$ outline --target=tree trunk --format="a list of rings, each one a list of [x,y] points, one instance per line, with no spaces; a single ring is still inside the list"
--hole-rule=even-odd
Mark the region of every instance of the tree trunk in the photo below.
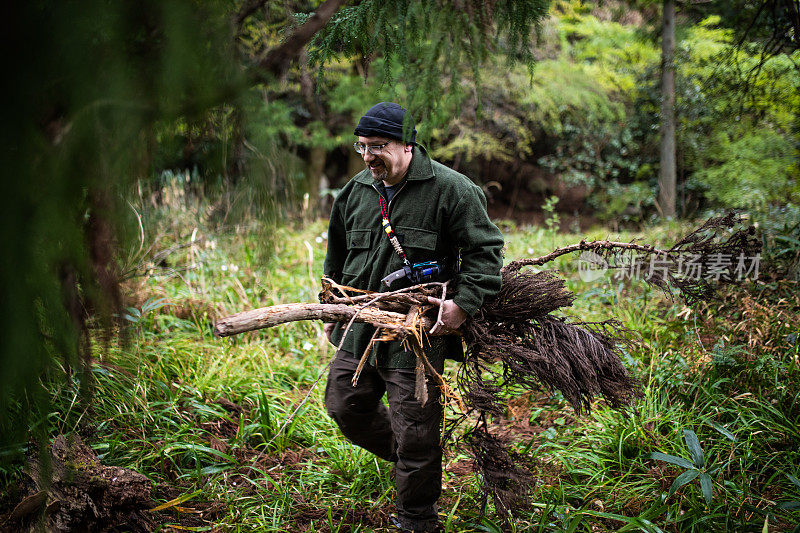
[[[326,180],[324,173],[327,154],[327,150],[319,145],[315,145],[310,148],[306,170],[307,185],[306,190],[309,196],[309,206],[314,216],[318,215],[320,203],[320,191],[321,183]],[[299,57],[300,65],[300,85],[303,101],[313,120],[322,123],[327,127],[324,113],[317,96],[314,78],[308,70],[307,59],[307,50],[303,49]]]
[[[659,186],[660,190],[659,201],[662,217],[674,217],[676,212],[676,176],[675,121],[675,72],[674,59],[675,37],[675,0],[664,0],[663,7],[662,56],[662,86],[661,119],[660,166]]]
[[[313,146],[310,150],[306,169],[307,177],[307,192],[309,195],[309,207],[312,216],[318,216],[319,212],[320,198],[320,192],[322,184],[328,181],[324,173],[327,154],[327,150],[320,146]]]
[[[348,176],[351,177],[365,169],[365,164],[362,156],[357,153],[352,147],[353,146],[348,146]]]

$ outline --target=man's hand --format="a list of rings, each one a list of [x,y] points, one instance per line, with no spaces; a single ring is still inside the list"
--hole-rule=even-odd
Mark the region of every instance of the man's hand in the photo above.
[[[457,330],[469,316],[453,301],[449,299],[444,301],[436,298],[428,298],[431,303],[437,304],[441,306],[440,320],[430,329],[430,334],[435,334],[441,329],[446,329]]]
[[[333,332],[335,327],[335,323],[324,323],[323,328],[324,326],[324,332],[329,342],[330,343],[335,346],[332,340],[331,341],[331,336]]]

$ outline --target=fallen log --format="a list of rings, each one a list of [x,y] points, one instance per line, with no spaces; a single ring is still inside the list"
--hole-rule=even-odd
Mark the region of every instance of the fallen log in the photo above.
[[[0,530],[25,532],[46,531],[55,533],[75,531],[109,531],[121,529],[137,532],[155,531],[157,523],[150,511],[154,504],[152,497],[152,483],[146,476],[126,468],[103,465],[90,447],[84,444],[78,435],[74,434],[69,436],[59,435],[54,441],[47,457],[43,456],[33,447],[28,454],[28,462],[21,484],[21,501],[3,523],[0,516]]]

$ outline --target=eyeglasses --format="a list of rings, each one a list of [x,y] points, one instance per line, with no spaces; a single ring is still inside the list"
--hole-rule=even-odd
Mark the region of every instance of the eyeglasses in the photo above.
[[[367,151],[373,155],[381,155],[384,149],[391,141],[385,143],[377,145],[365,145],[361,143],[357,142],[353,145],[357,153],[362,154],[362,155]]]

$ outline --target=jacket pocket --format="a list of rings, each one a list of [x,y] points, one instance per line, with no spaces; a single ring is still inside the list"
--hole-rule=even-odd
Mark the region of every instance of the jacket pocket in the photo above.
[[[346,240],[348,252],[342,271],[342,275],[356,276],[360,274],[364,271],[371,244],[372,229],[354,229],[346,232]]]
[[[402,235],[402,247],[408,251],[409,259],[413,262],[419,262],[441,258],[434,257],[437,249],[438,235],[436,232],[424,229],[405,226],[397,226],[396,231],[398,236]]]

